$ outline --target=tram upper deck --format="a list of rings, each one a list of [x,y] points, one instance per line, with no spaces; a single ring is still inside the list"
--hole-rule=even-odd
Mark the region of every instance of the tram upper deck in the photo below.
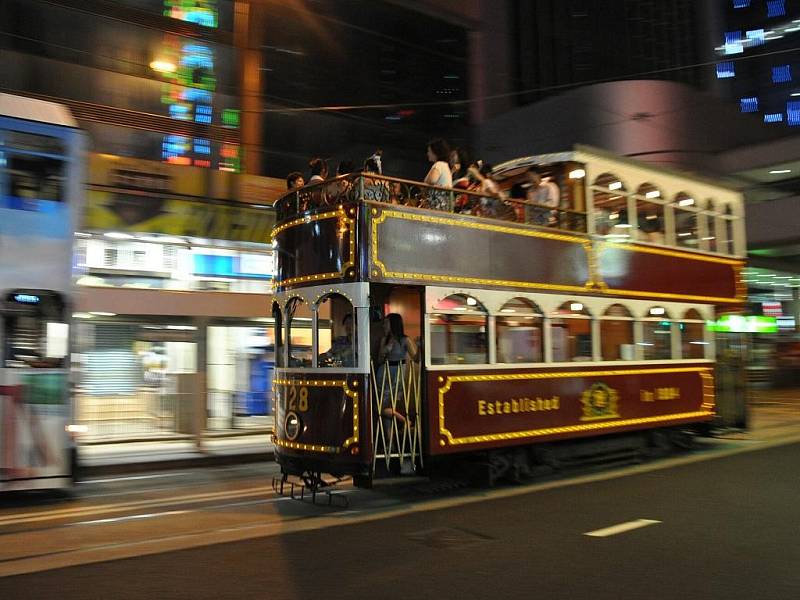
[[[426,285],[432,284],[590,294],[733,305],[743,302],[745,292],[740,275],[745,248],[742,198],[738,192],[711,181],[655,167],[579,145],[571,152],[519,159],[495,167],[494,176],[504,190],[518,189],[532,166],[558,187],[558,204],[540,204],[516,198],[503,202],[460,189],[435,188],[421,183],[371,174],[352,174],[286,194],[276,204],[278,223],[272,234],[278,257],[275,284],[279,291],[310,285],[364,281]]]

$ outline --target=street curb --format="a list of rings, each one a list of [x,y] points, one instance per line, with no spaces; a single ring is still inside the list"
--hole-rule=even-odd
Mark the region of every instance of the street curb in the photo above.
[[[87,465],[78,465],[77,480],[82,481],[90,478],[148,472],[236,465],[264,462],[273,462],[275,458],[273,451],[263,452],[222,455],[200,455],[195,457],[157,460],[140,462],[125,462],[109,464]]]

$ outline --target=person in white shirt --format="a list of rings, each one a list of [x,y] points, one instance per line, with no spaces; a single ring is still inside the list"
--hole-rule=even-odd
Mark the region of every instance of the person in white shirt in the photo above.
[[[442,188],[452,188],[452,175],[449,163],[450,149],[447,143],[442,138],[437,138],[428,142],[427,149],[427,157],[429,162],[433,163],[424,180],[425,184]],[[435,191],[431,191],[427,200],[429,207],[436,210],[449,210],[449,199],[452,194],[439,190]]]
[[[554,208],[558,208],[560,201],[560,191],[558,185],[549,178],[542,178],[541,174],[536,167],[531,167],[527,173],[529,185],[527,195],[527,200],[536,204]],[[548,210],[535,206],[531,208],[528,221],[537,225],[545,225],[557,224],[557,212],[554,210]]]

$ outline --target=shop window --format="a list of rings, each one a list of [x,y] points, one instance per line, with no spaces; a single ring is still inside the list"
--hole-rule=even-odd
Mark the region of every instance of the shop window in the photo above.
[[[596,234],[611,239],[625,241],[629,239],[631,234],[630,230],[631,226],[628,215],[627,193],[621,180],[613,174],[607,173],[597,177],[592,186],[595,227]]]
[[[288,367],[312,367],[311,352],[311,312],[303,299],[296,297],[287,302],[286,311],[288,351]]]
[[[500,313],[496,318],[496,355],[498,363],[518,363],[543,362],[543,333],[542,329],[543,317],[538,307],[529,301],[521,298],[515,298],[508,302],[500,309]]]
[[[581,302],[575,301],[567,301],[551,314],[551,334],[552,358],[554,362],[588,361],[592,360],[592,343],[591,314]]]
[[[635,360],[634,331],[634,318],[628,309],[619,304],[614,304],[607,309],[601,318],[600,325],[601,354],[602,360],[610,361],[627,360]]]
[[[431,364],[488,364],[488,353],[487,332],[488,312],[478,300],[469,295],[451,295],[439,302],[429,317],[430,331],[430,346]]]
[[[704,340],[705,324],[699,312],[694,309],[690,309],[684,316],[680,324],[682,352],[682,358],[687,359],[701,359],[705,358],[705,350],[708,343]]]
[[[636,196],[636,208],[638,233],[637,239],[650,243],[661,244],[666,244],[666,236],[664,212],[664,202],[661,191],[649,182],[639,186]]]
[[[283,323],[282,312],[277,302],[273,302],[272,308],[273,326],[274,352],[276,366],[280,367],[284,367],[284,358]]]
[[[699,249],[701,246],[699,229],[700,225],[701,207],[699,202],[689,194],[682,192],[676,195],[673,205],[675,223],[676,243],[679,246],[692,249]]]
[[[357,338],[355,328],[355,315],[353,307],[349,300],[341,294],[330,294],[319,301],[317,305],[317,324],[316,333],[318,341],[318,367],[355,367],[357,363]]]
[[[663,307],[653,307],[648,310],[648,315],[643,321],[643,338],[641,344],[643,348],[643,358],[646,360],[668,360],[672,358],[672,322],[669,315]]]

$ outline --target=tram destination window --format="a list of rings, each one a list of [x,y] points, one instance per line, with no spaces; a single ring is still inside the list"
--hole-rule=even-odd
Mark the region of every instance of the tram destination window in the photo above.
[[[488,312],[474,297],[463,295],[452,295],[439,302],[429,317],[430,331],[430,346],[431,364],[438,365],[451,364],[488,364],[488,353],[487,332]]]
[[[543,341],[542,328],[543,318],[540,310],[533,303],[521,298],[515,298],[508,302],[500,309],[500,313],[496,318],[496,354],[498,363],[518,363],[543,362]]]
[[[357,341],[354,310],[349,300],[340,294],[331,294],[320,300],[317,306],[318,367],[355,367],[357,363]]]

